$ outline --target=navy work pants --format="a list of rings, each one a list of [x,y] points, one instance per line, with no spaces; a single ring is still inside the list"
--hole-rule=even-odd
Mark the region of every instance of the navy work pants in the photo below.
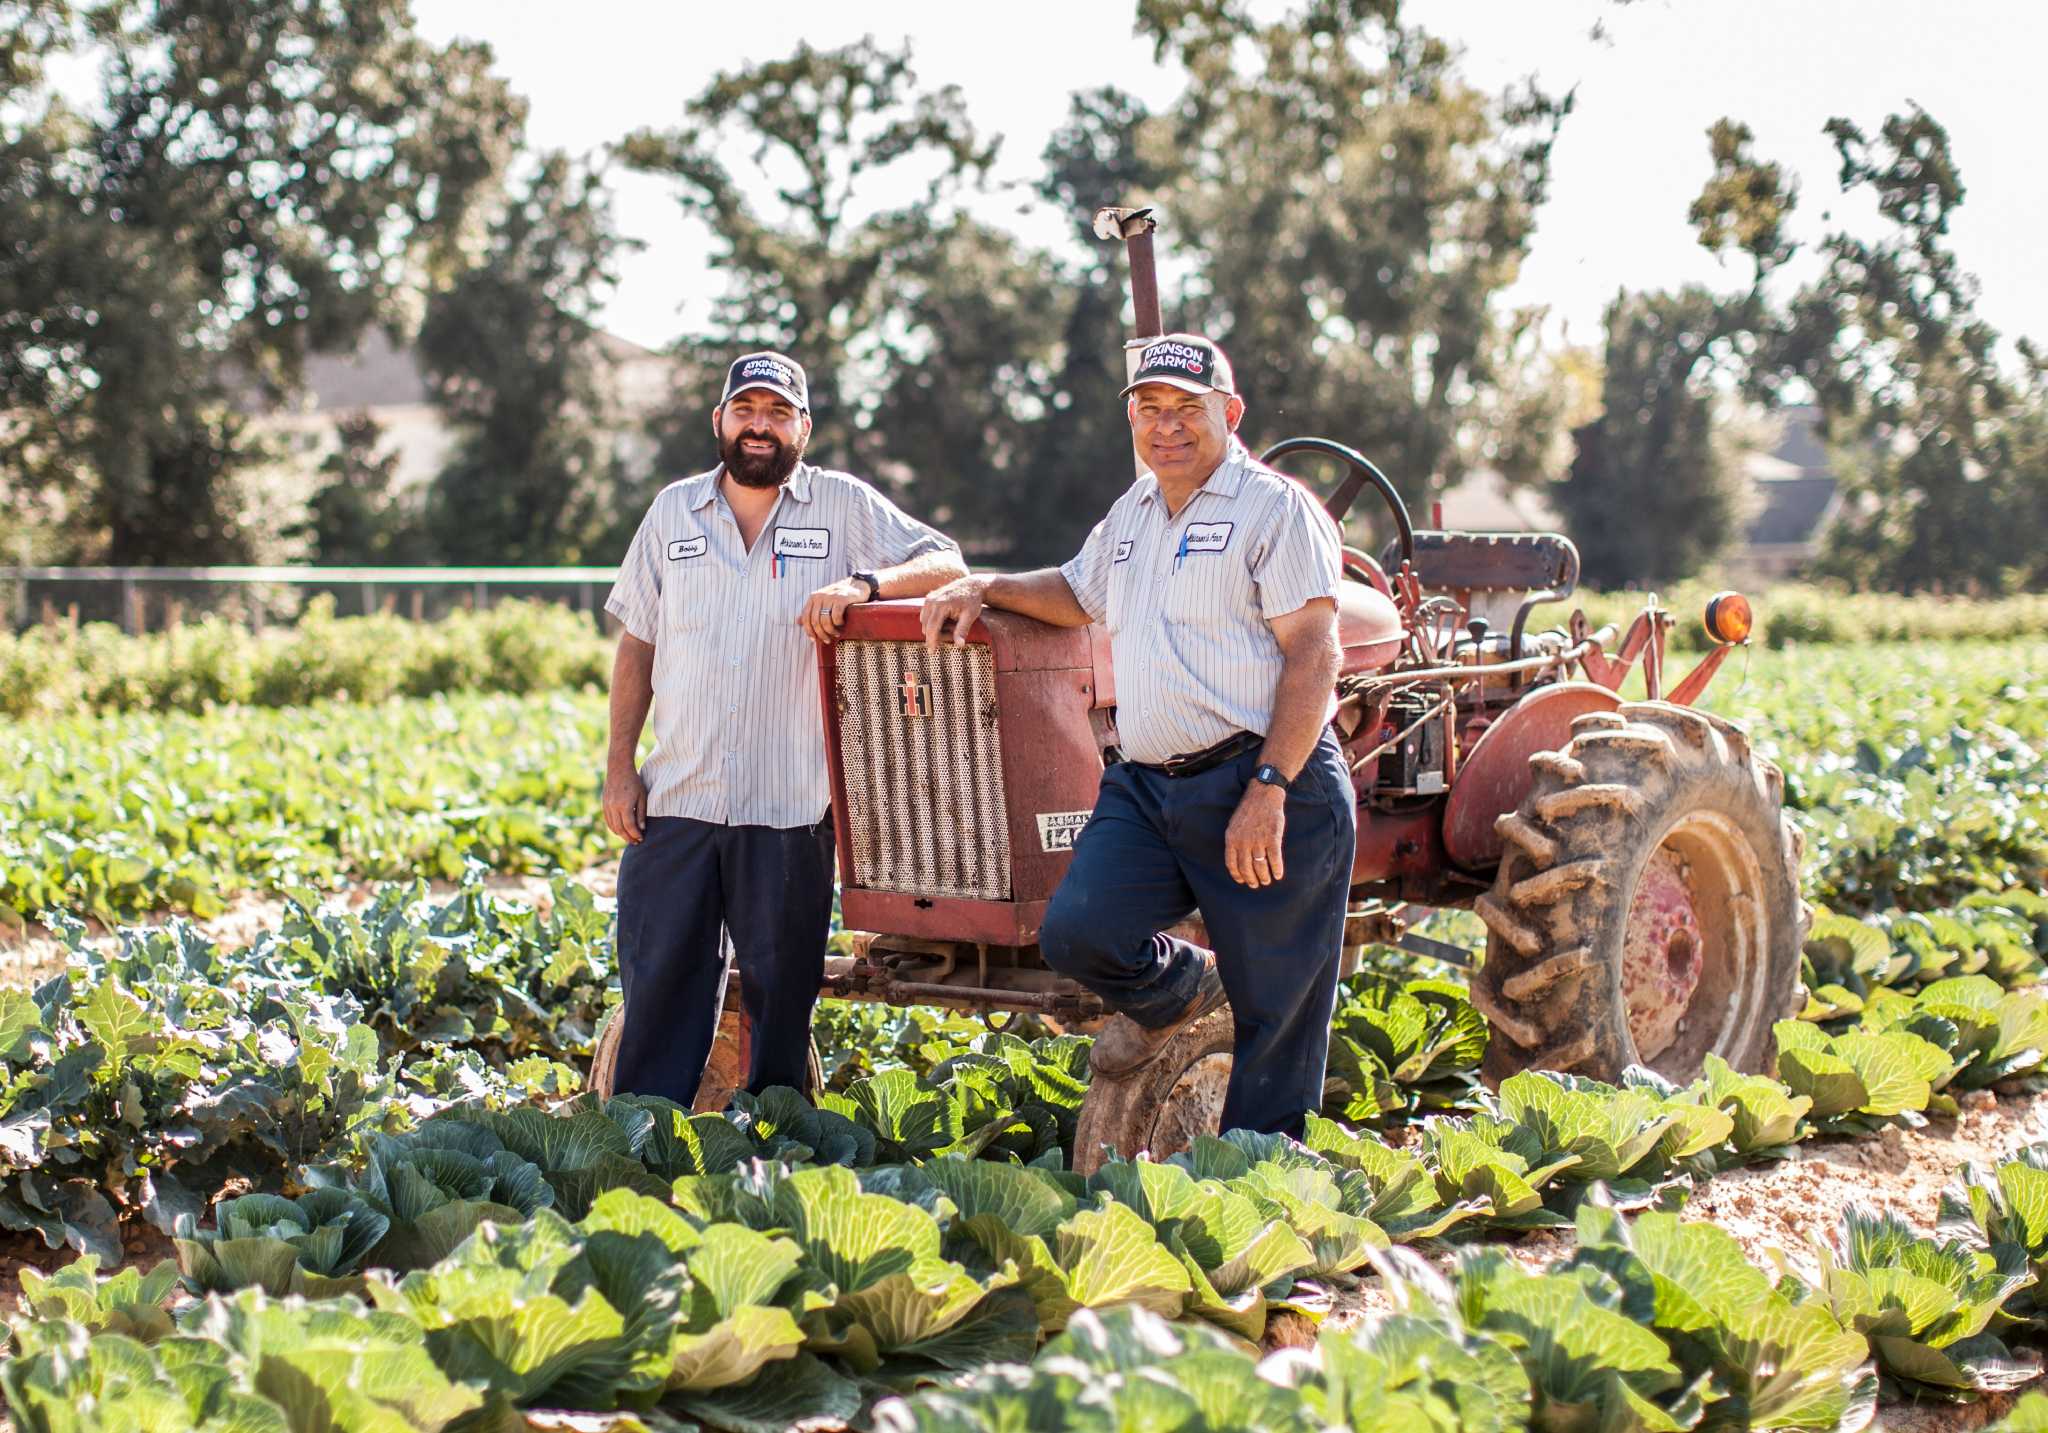
[[[727,826],[681,817],[647,818],[644,840],[627,848],[619,870],[617,944],[625,1006],[616,1070],[617,1091],[661,1096],[689,1106],[696,1094],[716,1034],[719,992],[724,970],[722,931],[730,934],[753,1038],[747,1088],[755,1094],[777,1084],[802,1090],[806,1078],[811,1018],[822,980],[833,898],[834,848],[830,817],[813,827]]]
[[[1076,841],[1074,858],[1046,913],[1040,943],[1047,964],[1099,994],[1110,1007],[1150,1027],[1165,1024],[1193,998],[1201,969],[1193,946],[1161,932],[1200,909],[1236,1023],[1234,1060],[1221,1126],[1300,1135],[1307,1110],[1320,1108],[1355,840],[1356,809],[1352,788],[1338,745],[1327,732],[1285,797],[1284,879],[1256,890],[1233,881],[1224,862],[1226,828],[1260,760],[1257,750],[1198,775],[1174,777],[1123,762],[1106,768],[1091,820]]]

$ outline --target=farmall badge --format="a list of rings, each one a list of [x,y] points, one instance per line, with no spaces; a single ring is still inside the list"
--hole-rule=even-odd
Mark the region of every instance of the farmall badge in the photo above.
[[[934,701],[932,687],[927,683],[920,683],[915,673],[907,673],[898,689],[900,715],[906,718],[931,718],[934,713]]]

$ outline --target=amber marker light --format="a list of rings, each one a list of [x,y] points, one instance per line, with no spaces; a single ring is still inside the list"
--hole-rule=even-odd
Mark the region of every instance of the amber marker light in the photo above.
[[[1706,606],[1704,617],[1705,630],[1715,642],[1725,645],[1745,644],[1751,635],[1753,619],[1752,609],[1747,599],[1739,592],[1725,591],[1710,598]]]

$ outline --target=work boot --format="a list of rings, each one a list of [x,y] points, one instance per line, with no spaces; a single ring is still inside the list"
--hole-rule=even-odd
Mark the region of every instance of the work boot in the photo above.
[[[1203,969],[1194,996],[1182,1010],[1157,1027],[1148,1027],[1120,1014],[1111,1019],[1093,1045],[1090,1058],[1091,1071],[1097,1075],[1113,1078],[1129,1074],[1152,1059],[1173,1036],[1193,1022],[1222,1007],[1228,1000],[1212,953],[1202,953]]]

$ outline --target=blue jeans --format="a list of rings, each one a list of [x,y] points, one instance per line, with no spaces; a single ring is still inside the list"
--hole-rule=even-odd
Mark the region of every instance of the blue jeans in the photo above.
[[[1201,970],[1194,946],[1161,932],[1200,909],[1235,1020],[1235,1053],[1221,1127],[1300,1134],[1308,1110],[1320,1108],[1355,840],[1356,808],[1349,776],[1336,741],[1326,732],[1285,797],[1284,879],[1254,890],[1231,879],[1224,862],[1226,828],[1260,760],[1256,750],[1196,776],[1172,777],[1125,763],[1106,768],[1092,818],[1076,842],[1074,859],[1049,904],[1040,939],[1045,961],[1142,1025],[1161,1026],[1192,1000]]]
[[[724,969],[722,930],[731,934],[745,1007],[753,1028],[747,1089],[756,1093],[776,1084],[803,1089],[807,1071],[811,1017],[821,984],[831,916],[835,862],[830,818],[813,827],[725,826],[683,817],[651,817],[642,842],[626,848],[618,879],[618,956],[626,1004],[616,1067],[617,1091],[662,1096],[687,1106],[694,1100],[716,1033],[718,992]]]

